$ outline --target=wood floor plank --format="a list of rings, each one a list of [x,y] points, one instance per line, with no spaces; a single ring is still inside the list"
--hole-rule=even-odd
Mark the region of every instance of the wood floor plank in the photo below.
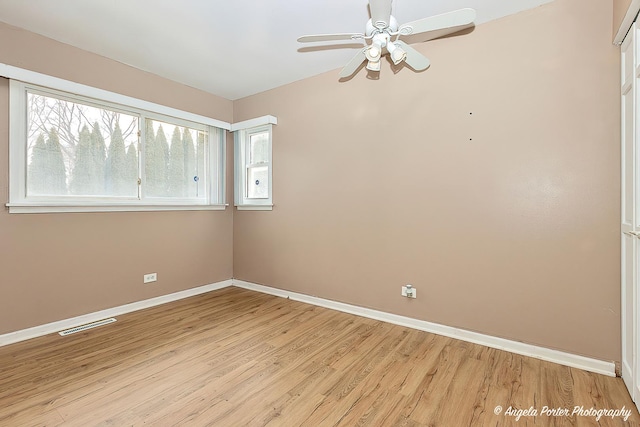
[[[196,426],[404,426],[408,427],[507,426],[611,426],[640,425],[640,418],[620,378],[607,377],[448,338],[237,288],[224,289],[117,317],[118,322],[62,338],[55,334],[0,348],[0,426],[119,426],[123,425]],[[550,407],[572,409],[576,406],[632,410],[629,420],[576,416],[527,416],[520,418],[493,413],[498,404],[505,410]]]

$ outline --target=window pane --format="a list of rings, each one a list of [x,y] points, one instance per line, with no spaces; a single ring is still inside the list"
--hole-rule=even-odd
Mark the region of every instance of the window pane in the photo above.
[[[145,138],[145,176],[146,180],[145,195],[152,197],[177,198],[206,198],[206,172],[208,139],[206,132],[155,120],[146,119]]]
[[[250,154],[249,163],[254,164],[264,162],[268,162],[268,147],[269,135],[266,131],[265,133],[251,135],[250,140]]]
[[[27,100],[28,111],[27,130],[27,196],[41,195],[52,196],[66,195],[77,196],[105,196],[138,197],[138,156],[137,149],[138,117],[123,113],[35,93],[28,93]]]
[[[257,167],[248,167],[247,174],[247,198],[268,198],[268,166],[259,166]]]

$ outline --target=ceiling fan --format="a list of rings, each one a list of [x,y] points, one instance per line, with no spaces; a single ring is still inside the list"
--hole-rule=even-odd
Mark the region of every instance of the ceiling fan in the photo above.
[[[359,40],[363,42],[364,46],[344,67],[338,75],[342,78],[349,77],[358,70],[363,61],[367,61],[366,68],[371,71],[380,71],[380,65],[381,57],[388,53],[393,63],[397,65],[403,62],[416,71],[426,70],[430,65],[430,60],[398,38],[402,36],[407,36],[425,33],[432,33],[437,38],[463,30],[472,26],[476,16],[475,10],[470,8],[462,9],[413,21],[401,26],[391,14],[392,0],[369,0],[371,17],[366,25],[365,33],[345,33],[310,35],[301,36],[297,39],[300,43],[334,41],[350,41]]]

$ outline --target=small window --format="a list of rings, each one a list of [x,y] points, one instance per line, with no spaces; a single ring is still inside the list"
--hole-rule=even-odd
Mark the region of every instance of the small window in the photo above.
[[[235,204],[240,209],[272,209],[272,169],[271,165],[272,155],[272,124],[260,126],[235,132],[236,188]]]

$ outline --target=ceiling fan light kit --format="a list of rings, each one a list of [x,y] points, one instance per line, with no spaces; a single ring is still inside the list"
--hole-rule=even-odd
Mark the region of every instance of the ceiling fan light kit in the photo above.
[[[392,42],[388,42],[387,49],[394,64],[397,65],[399,64],[406,59],[406,51]]]
[[[366,49],[365,54],[367,60],[376,62],[380,60],[382,53],[382,49],[386,44],[385,39],[374,39],[371,45]]]
[[[366,68],[371,71],[378,72],[380,71],[380,62],[379,60],[377,61],[368,61]]]
[[[473,26],[476,14],[474,9],[466,8],[417,20],[400,26],[397,21],[391,14],[392,0],[369,0],[371,16],[365,27],[365,33],[349,33],[310,35],[297,38],[300,43],[335,41],[352,41],[359,40],[363,42],[364,46],[345,66],[338,75],[342,78],[347,78],[354,74],[360,67],[363,62],[367,60],[366,69],[376,72],[380,71],[381,57],[387,53],[395,66],[404,63],[416,71],[426,70],[430,65],[429,59],[398,38],[404,36],[437,32],[437,38],[452,34]]]

